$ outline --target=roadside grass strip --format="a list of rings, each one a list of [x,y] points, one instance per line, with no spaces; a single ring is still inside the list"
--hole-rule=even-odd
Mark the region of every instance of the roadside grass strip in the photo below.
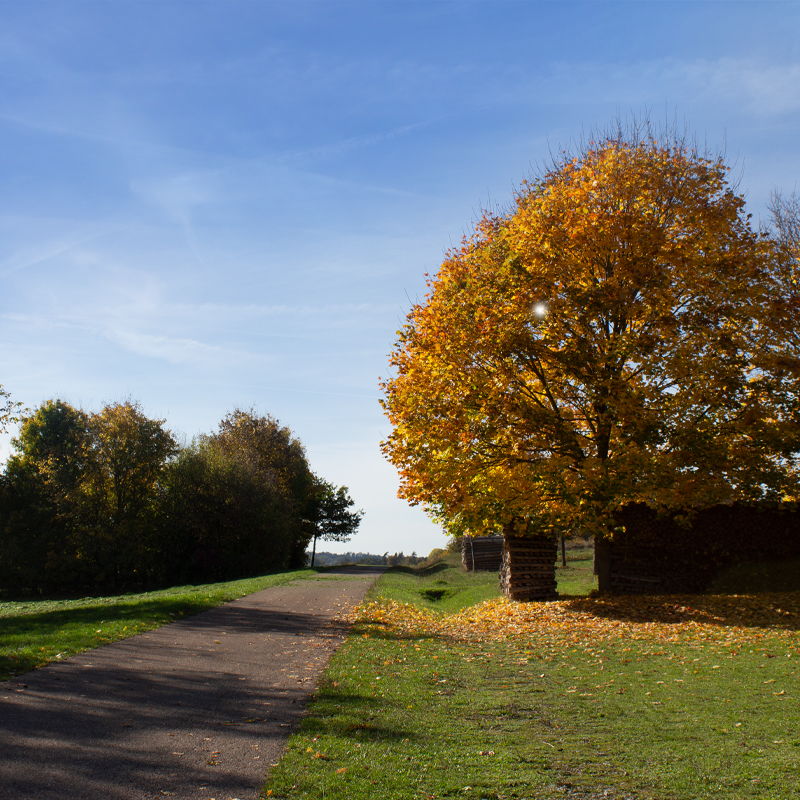
[[[263,797],[345,799],[465,798],[469,800],[551,800],[555,798],[637,800],[800,799],[800,594],[576,598],[547,603],[512,603],[498,597],[448,615],[380,597],[380,588],[358,610],[350,638],[335,655],[306,717],[263,791]]]
[[[315,570],[306,569],[214,584],[175,587],[146,593],[76,599],[36,599],[0,602],[0,680],[7,680],[41,666],[119,640],[142,633],[252,593],[300,579],[320,579]],[[344,576],[336,576],[325,580],[348,579]]]

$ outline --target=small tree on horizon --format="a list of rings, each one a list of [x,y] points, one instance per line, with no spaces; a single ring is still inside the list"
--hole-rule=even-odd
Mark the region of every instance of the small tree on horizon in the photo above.
[[[353,511],[348,510],[354,505],[354,501],[349,497],[347,486],[336,487],[324,479],[316,478],[316,500],[314,504],[315,512],[312,520],[313,528],[313,540],[310,566],[314,567],[317,539],[326,541],[347,542],[357,530],[364,515],[363,510]]]

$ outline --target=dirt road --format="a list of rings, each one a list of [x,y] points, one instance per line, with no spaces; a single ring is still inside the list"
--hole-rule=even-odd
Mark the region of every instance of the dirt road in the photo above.
[[[182,800],[256,800],[269,767],[275,763],[329,659],[347,635],[344,613],[358,603],[380,573],[382,568],[344,568],[312,579],[268,589],[159,629],[91,651],[0,684],[0,798],[8,800],[136,800],[172,797]]]

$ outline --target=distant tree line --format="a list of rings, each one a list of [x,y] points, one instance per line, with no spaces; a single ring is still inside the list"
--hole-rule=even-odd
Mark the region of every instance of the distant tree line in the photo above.
[[[384,557],[380,555],[360,552],[332,553],[325,551],[316,553],[315,561],[316,565],[322,567],[335,566],[343,564],[377,565],[381,565],[385,564]]]
[[[307,545],[318,538],[344,540],[357,529],[363,512],[354,512],[346,487],[336,487],[312,473],[302,443],[274,418],[238,409],[225,416],[215,433],[198,436],[189,444],[181,447],[162,421],[148,418],[136,402],[115,403],[92,415],[61,400],[50,400],[22,419],[18,437],[12,441],[14,451],[0,477],[0,590],[5,594],[31,592],[62,593],[119,591],[159,585],[211,582],[305,566]]]
[[[341,554],[324,552],[318,552],[315,556],[315,563],[319,566],[333,566],[344,564],[378,565],[383,566],[416,566],[433,561],[445,552],[443,549],[435,548],[428,557],[419,556],[414,552],[407,556],[401,551],[392,555],[387,552],[381,555],[357,552],[349,552]]]

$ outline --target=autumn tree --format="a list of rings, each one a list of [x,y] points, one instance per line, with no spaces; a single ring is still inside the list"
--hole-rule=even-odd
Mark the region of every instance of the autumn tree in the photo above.
[[[346,486],[337,487],[321,478],[316,478],[312,511],[313,536],[312,551],[310,566],[314,566],[317,540],[347,542],[356,532],[363,517],[364,511],[349,511],[354,505],[354,501],[350,497]]]
[[[770,286],[768,310],[762,323],[766,332],[764,349],[760,354],[759,365],[765,375],[769,375],[774,385],[774,397],[782,399],[784,405],[782,417],[783,424],[776,447],[784,452],[787,469],[792,463],[790,453],[800,435],[800,307],[800,197],[795,192],[788,196],[774,190],[769,206],[773,224],[764,231],[773,246],[773,263],[769,273]]]
[[[794,263],[795,271],[789,274],[793,276],[795,285],[798,279],[797,270],[800,265],[800,196],[795,192],[788,196],[783,194],[780,190],[774,190],[770,200],[769,207],[774,225],[774,234],[779,244]]]
[[[508,214],[485,214],[462,246],[449,252],[437,275],[430,278],[424,302],[413,305],[391,356],[393,376],[383,382],[385,410],[394,428],[382,449],[401,474],[400,496],[422,504],[454,534],[492,532],[505,525],[519,534],[579,530],[593,533],[600,542],[613,537],[616,511],[631,500],[659,508],[694,508],[732,500],[778,499],[796,491],[795,460],[798,445],[780,438],[790,412],[785,383],[773,380],[765,354],[774,273],[785,269],[776,259],[774,241],[754,231],[722,157],[703,154],[679,135],[656,135],[646,125],[617,129],[558,161],[521,187]]]

